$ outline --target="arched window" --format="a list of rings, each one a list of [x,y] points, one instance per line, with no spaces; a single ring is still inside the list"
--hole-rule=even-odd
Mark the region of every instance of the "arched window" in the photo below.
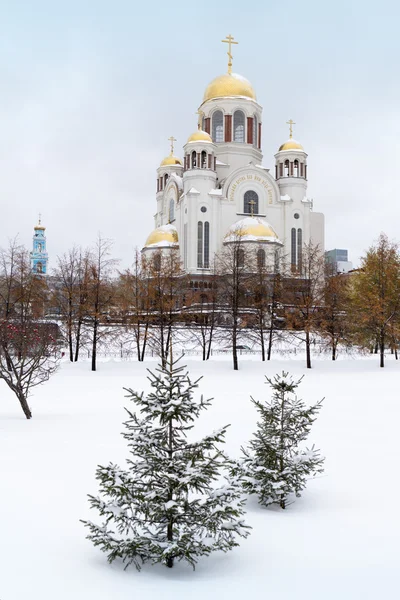
[[[303,271],[302,270],[302,230],[300,227],[297,231],[297,264],[299,272]]]
[[[234,114],[234,120],[233,118],[234,126],[234,142],[244,143],[245,139],[245,117],[243,111],[237,110]]]
[[[165,174],[164,177],[164,187],[166,186],[168,179],[168,174]]]
[[[239,248],[237,251],[237,266],[240,267],[244,267],[245,257],[245,253],[243,249]]]
[[[208,298],[206,294],[201,294],[200,297],[200,302],[203,304],[208,302]]]
[[[42,244],[40,241],[37,246],[38,252],[42,252]]]
[[[285,177],[289,177],[289,160],[287,159],[284,164],[284,175]]]
[[[197,156],[196,151],[193,151],[191,155],[191,164],[192,168],[196,168],[197,164]]]
[[[291,263],[292,269],[295,269],[296,267],[296,229],[292,227],[291,232]]]
[[[261,268],[265,267],[266,261],[265,249],[258,249],[257,254],[257,264],[258,268]]]
[[[210,228],[209,226],[209,222],[205,222],[204,225],[204,268],[209,268],[209,232]]]
[[[38,262],[36,265],[36,272],[38,273],[42,273],[43,271],[43,267],[41,262]]]
[[[297,159],[295,160],[294,161],[294,171],[293,173],[295,177],[299,177],[299,163]]]
[[[244,197],[244,213],[249,214],[258,214],[259,210],[259,200],[258,195],[255,191],[251,190],[249,190],[245,192]]]
[[[217,111],[213,113],[212,120],[212,138],[214,142],[224,142],[223,131],[223,115],[222,111]]]
[[[201,153],[201,168],[207,168],[207,155],[206,151],[203,150]]]
[[[153,266],[155,271],[160,271],[161,269],[161,255],[159,252],[156,254],[154,254],[153,259]]]
[[[202,269],[203,265],[203,224],[200,220],[198,223],[198,229],[197,250],[197,267]]]
[[[174,219],[175,218],[174,213],[174,200],[175,199],[171,198],[169,204],[169,222],[171,223]]]
[[[254,115],[253,120],[253,143],[254,147],[258,148],[257,142],[258,124],[256,115]]]

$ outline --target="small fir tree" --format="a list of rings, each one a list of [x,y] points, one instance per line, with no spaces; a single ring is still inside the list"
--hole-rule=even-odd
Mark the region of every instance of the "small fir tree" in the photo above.
[[[129,419],[124,423],[126,430],[123,436],[127,441],[132,456],[127,461],[127,469],[123,470],[114,464],[97,468],[97,478],[100,482],[100,497],[89,496],[91,507],[98,510],[104,522],[100,525],[83,520],[90,533],[86,537],[108,554],[109,563],[119,558],[128,566],[133,563],[139,571],[143,562],[160,563],[172,568],[175,560],[186,560],[194,569],[198,558],[217,550],[227,551],[238,545],[237,536],[247,537],[250,528],[243,521],[243,503],[239,479],[228,475],[233,464],[217,445],[223,443],[228,425],[196,442],[188,441],[187,436],[200,412],[211,404],[211,400],[193,399],[193,392],[198,386],[199,380],[192,382],[184,367],[178,367],[171,357],[165,367],[159,365],[155,372],[149,371],[152,390],[147,396],[127,388],[128,396],[138,408],[138,414],[127,409]],[[216,483],[223,475],[223,483]]]
[[[307,439],[312,425],[321,409],[323,399],[313,406],[307,408],[303,401],[297,398],[295,392],[302,379],[294,382],[287,372],[282,372],[282,376],[276,375],[273,380],[266,377],[267,382],[273,390],[272,400],[262,403],[251,398],[261,417],[258,423],[258,429],[250,443],[248,448],[242,448],[244,457],[240,464],[244,487],[247,492],[257,494],[261,505],[279,504],[283,510],[287,505],[289,495],[294,493],[297,498],[306,486],[307,479],[323,471],[323,461],[315,447],[300,449],[299,445]],[[233,473],[239,471],[234,469]]]

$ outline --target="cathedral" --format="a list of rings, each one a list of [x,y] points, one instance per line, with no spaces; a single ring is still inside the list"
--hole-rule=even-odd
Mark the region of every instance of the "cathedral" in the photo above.
[[[307,197],[307,154],[302,145],[293,138],[293,121],[289,119],[289,139],[280,146],[275,155],[275,165],[273,170],[262,165],[262,106],[258,103],[256,93],[251,83],[243,77],[232,72],[232,45],[237,43],[230,34],[225,41],[228,45],[228,72],[213,79],[206,87],[198,112],[198,128],[188,138],[183,148],[183,160],[174,154],[174,137],[170,138],[172,151],[161,163],[157,170],[155,229],[148,237],[142,251],[145,256],[151,256],[155,251],[164,253],[173,250],[178,251],[186,274],[205,276],[212,267],[213,257],[227,245],[237,240],[256,251],[258,259],[264,265],[267,257],[279,249],[291,266],[292,272],[301,271],[302,246],[311,241],[324,251],[324,215],[313,211],[313,201]]]

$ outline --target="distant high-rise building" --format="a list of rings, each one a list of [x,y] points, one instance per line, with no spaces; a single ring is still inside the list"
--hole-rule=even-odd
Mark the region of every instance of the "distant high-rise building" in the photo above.
[[[325,252],[325,258],[327,263],[334,265],[338,273],[346,273],[353,269],[352,261],[348,261],[348,249],[334,249]]]
[[[48,259],[48,254],[46,248],[46,244],[45,227],[41,223],[41,218],[39,214],[39,220],[38,225],[34,227],[33,244],[33,248],[31,253],[30,253],[33,272],[42,275],[47,275]]]

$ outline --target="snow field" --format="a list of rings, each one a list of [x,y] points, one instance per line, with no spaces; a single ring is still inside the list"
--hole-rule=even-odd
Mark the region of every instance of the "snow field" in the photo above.
[[[81,517],[99,521],[97,513],[89,510],[86,493],[97,493],[96,465],[113,461],[123,466],[127,451],[122,435],[123,406],[128,404],[123,387],[149,390],[146,367],[156,367],[156,360],[144,363],[107,361],[99,363],[99,370],[92,374],[88,361],[72,365],[65,361],[58,373],[31,398],[32,421],[25,420],[19,405],[1,381],[0,424],[0,599],[80,600],[131,599],[218,599],[222,596],[233,600],[255,596],[308,600],[396,598],[397,588],[399,519],[397,510],[399,449],[397,434],[400,403],[397,394],[400,364],[390,358],[385,369],[379,369],[376,358],[337,361],[317,360],[308,372],[302,361],[276,360],[264,364],[256,357],[241,357],[239,373],[232,370],[230,357],[222,357],[206,363],[194,358],[185,358],[192,380],[204,374],[198,392],[215,398],[212,406],[195,425],[194,438],[230,422],[225,449],[235,457],[254,431],[257,413],[248,396],[261,399],[271,392],[263,377],[287,370],[295,377],[306,374],[298,392],[308,405],[326,397],[321,413],[309,437],[326,457],[325,474],[310,483],[302,496],[286,510],[259,507],[255,498],[248,499],[246,520],[253,528],[251,536],[229,554],[215,554],[200,561],[195,572],[182,563],[172,568],[145,566],[140,574],[134,568],[124,571],[120,564],[107,565],[106,556],[86,539]]]

